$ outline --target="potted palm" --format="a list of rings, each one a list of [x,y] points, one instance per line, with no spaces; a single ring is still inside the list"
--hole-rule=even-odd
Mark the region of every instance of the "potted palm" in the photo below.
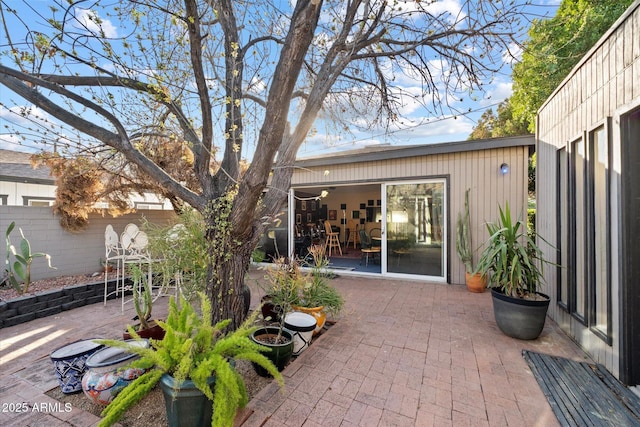
[[[499,208],[499,222],[486,224],[490,237],[476,267],[476,272],[489,277],[489,286],[491,290],[496,323],[502,332],[511,337],[528,340],[536,339],[543,329],[550,298],[537,290],[543,276],[543,267],[546,261],[541,250],[536,244],[534,235],[527,232],[526,224],[519,220],[513,221],[508,203],[504,209]]]
[[[465,208],[464,213],[458,213],[456,230],[457,234],[456,245],[456,250],[461,260],[465,266],[465,279],[468,290],[472,292],[479,293],[483,292],[486,288],[486,277],[481,274],[474,271],[473,262],[473,253],[470,224],[469,201],[469,194],[470,188],[465,191]]]
[[[268,350],[254,342],[248,337],[257,329],[251,325],[256,318],[251,317],[239,328],[232,332],[224,333],[231,321],[227,320],[211,325],[211,304],[203,293],[198,293],[200,300],[200,315],[184,297],[180,296],[180,308],[174,297],[170,298],[167,322],[157,321],[165,331],[165,337],[161,340],[150,340],[150,349],[135,344],[143,339],[130,326],[129,331],[135,341],[97,340],[102,344],[123,349],[140,357],[129,366],[147,371],[123,389],[103,411],[100,426],[109,426],[115,423],[126,410],[138,402],[159,383],[164,394],[169,426],[232,426],[238,409],[245,406],[247,402],[246,389],[242,378],[234,369],[234,359],[245,359],[257,364],[269,372],[283,387],[283,378],[276,368],[261,352]]]

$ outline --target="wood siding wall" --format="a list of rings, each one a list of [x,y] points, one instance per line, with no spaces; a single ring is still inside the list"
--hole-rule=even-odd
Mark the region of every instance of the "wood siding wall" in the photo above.
[[[620,331],[618,294],[620,290],[618,263],[619,231],[620,149],[619,116],[640,103],[640,2],[635,2],[611,30],[586,56],[541,108],[538,113],[536,142],[537,146],[537,198],[538,202],[537,229],[551,244],[561,249],[559,254],[549,246],[544,246],[547,257],[552,261],[566,262],[568,256],[567,247],[571,242],[558,238],[559,225],[568,221],[566,210],[558,217],[558,197],[562,208],[569,201],[569,194],[558,194],[559,189],[567,190],[567,163],[559,164],[559,149],[571,157],[571,142],[589,137],[589,133],[603,124],[613,148],[610,158],[613,166],[610,171],[609,188],[611,263],[612,346],[592,333],[589,328],[557,304],[556,286],[566,272],[553,268],[545,268],[546,290],[552,298],[549,315],[600,363],[604,364],[614,375],[619,376]],[[584,271],[584,260],[576,259],[575,271]],[[576,242],[584,238],[578,235]]]
[[[472,151],[366,162],[362,162],[310,168],[310,170],[297,169],[293,175],[292,186],[296,188],[365,183],[380,183],[384,181],[412,180],[439,177],[447,177],[448,207],[447,215],[449,272],[451,272],[451,283],[464,284],[464,266],[460,261],[455,251],[455,224],[457,215],[464,207],[464,193],[467,188],[471,188],[470,197],[470,211],[473,246],[479,246],[487,238],[485,222],[495,220],[498,216],[498,206],[508,201],[514,214],[520,213],[526,219],[527,201],[528,146],[515,147]],[[502,175],[499,170],[501,163],[507,163],[510,169],[508,174]]]

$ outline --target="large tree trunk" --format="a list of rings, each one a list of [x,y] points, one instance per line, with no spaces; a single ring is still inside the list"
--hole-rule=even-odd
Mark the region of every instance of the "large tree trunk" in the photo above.
[[[213,201],[203,214],[205,222],[208,248],[207,294],[212,304],[212,322],[228,319],[232,319],[231,328],[235,329],[244,321],[246,309],[243,296],[244,280],[251,258],[251,254],[261,231],[256,229],[257,233],[242,233],[242,237],[234,229],[230,214],[234,203],[235,191],[231,191]],[[245,215],[252,216],[253,212],[246,212]]]
[[[243,294],[244,288],[244,281],[248,265],[250,261],[251,252],[247,253],[243,250],[229,251],[229,258],[224,263],[210,264],[208,271],[208,295],[212,303],[212,322],[216,323],[221,320],[228,319],[232,320],[230,328],[235,329],[240,326],[245,319],[245,312],[250,307],[245,307],[245,303]]]

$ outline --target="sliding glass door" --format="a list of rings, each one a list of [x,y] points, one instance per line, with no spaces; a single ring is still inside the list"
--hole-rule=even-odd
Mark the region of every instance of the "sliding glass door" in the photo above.
[[[384,188],[386,203],[383,207],[383,217],[386,218],[383,239],[383,271],[405,275],[414,275],[427,276],[433,280],[444,281],[446,277],[446,181],[442,179],[386,184]]]

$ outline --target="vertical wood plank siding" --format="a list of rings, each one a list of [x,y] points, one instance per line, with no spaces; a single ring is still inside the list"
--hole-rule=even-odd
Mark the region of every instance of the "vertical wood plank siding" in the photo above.
[[[612,159],[620,158],[619,122],[615,118],[640,102],[640,2],[635,2],[622,17],[603,38],[581,61],[538,112],[536,143],[537,157],[537,231],[554,246],[558,245],[557,230],[561,219],[557,217],[557,190],[560,186],[557,171],[557,150],[565,147],[570,156],[572,141],[585,137],[597,127],[606,123],[607,116],[613,118],[613,128],[607,137],[611,139],[613,147]],[[598,363],[603,363],[614,375],[619,376],[620,331],[618,297],[621,285],[618,280],[612,280],[611,287],[612,315],[612,347],[596,336],[584,325],[556,304],[558,276],[556,268],[545,268],[546,291],[552,298],[549,315],[588,351]],[[619,168],[611,173],[609,206],[612,223],[610,233],[612,278],[619,277],[618,265],[619,229]],[[556,251],[542,243],[547,256],[551,261],[556,261]],[[585,268],[584,260],[577,259],[576,270]],[[567,260],[567,248],[562,247],[561,260]]]
[[[354,163],[309,168],[310,170],[296,169],[292,179],[292,186],[298,188],[306,186],[322,186],[367,183],[380,183],[384,181],[413,180],[445,176],[448,180],[448,244],[451,273],[451,282],[455,284],[465,284],[464,266],[460,261],[455,251],[455,228],[457,215],[464,207],[464,193],[467,188],[471,188],[470,197],[470,211],[473,246],[478,247],[488,237],[485,226],[485,222],[497,220],[499,206],[508,201],[514,214],[520,214],[526,220],[527,198],[528,146],[469,151],[366,162],[359,162],[354,159]],[[510,172],[503,176],[499,170],[501,163],[509,163]],[[325,170],[329,171],[328,175],[323,174]]]

